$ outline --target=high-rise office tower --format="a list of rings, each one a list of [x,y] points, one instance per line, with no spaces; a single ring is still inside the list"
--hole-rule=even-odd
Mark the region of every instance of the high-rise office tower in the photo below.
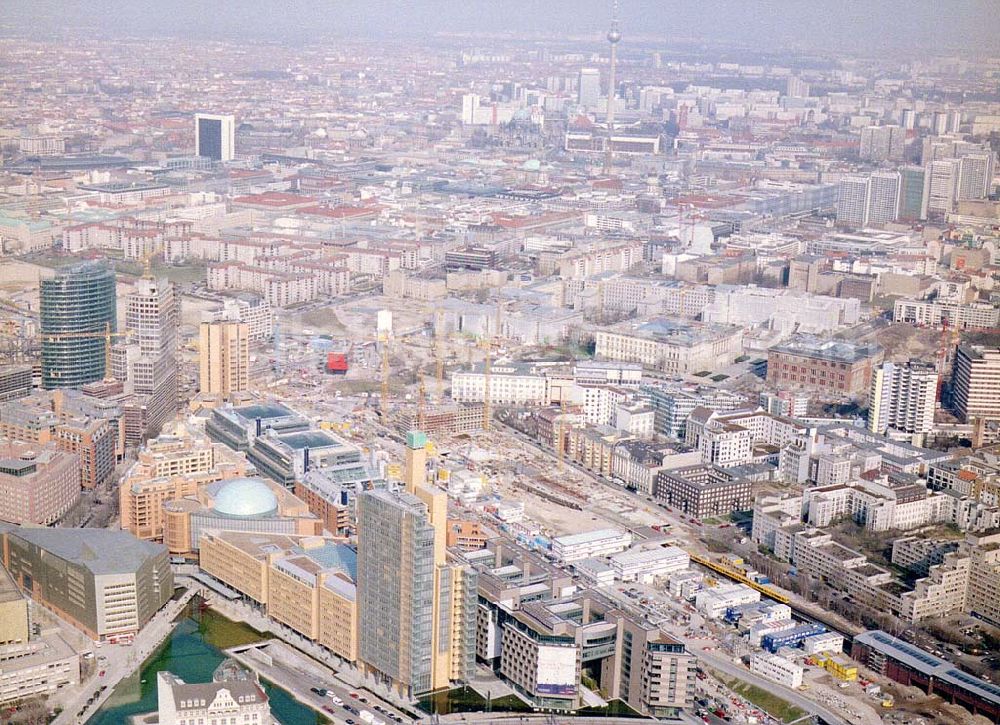
[[[42,383],[45,388],[72,387],[100,380],[106,373],[106,331],[116,329],[116,282],[113,270],[104,263],[88,263],[60,273],[50,279],[42,280],[40,287],[40,322],[42,337]]]
[[[199,333],[200,389],[201,393],[228,397],[233,393],[247,390],[249,386],[249,326],[245,323],[219,320],[201,323]]]
[[[927,200],[929,176],[926,168],[919,166],[905,166],[900,168],[900,200],[898,218],[905,221],[914,221],[925,220],[927,216]]]
[[[406,437],[405,490],[375,489],[358,495],[358,576],[359,658],[368,673],[407,696],[448,686],[450,682],[468,680],[474,671],[477,597],[477,581],[474,569],[449,558],[447,550],[447,494],[425,483],[426,436],[413,430]]]
[[[948,158],[931,161],[928,167],[929,179],[927,189],[927,209],[928,213],[946,214],[952,211],[958,190],[959,171],[961,162],[957,159]]]
[[[862,159],[874,161],[902,160],[905,149],[905,137],[906,131],[902,127],[894,125],[886,125],[884,126],[870,126],[862,128],[860,140],[860,155]]]
[[[936,395],[939,375],[933,364],[913,360],[907,363],[884,362],[881,366],[873,371],[872,384],[869,399],[868,426],[874,433],[884,434],[888,429],[913,434],[925,434],[933,428]]]
[[[916,122],[916,113],[914,109],[903,109],[901,116],[901,125],[904,129],[911,130],[915,128]]]
[[[899,211],[900,187],[900,174],[896,172],[876,172],[868,176],[850,176],[842,178],[839,185],[839,194],[837,208],[837,221],[843,224],[859,227],[870,225],[881,225],[896,219]]]
[[[1000,420],[1000,347],[990,347],[962,344],[957,349],[954,364],[952,387],[952,400],[955,411],[962,420],[969,422],[974,419]]]
[[[219,161],[232,161],[235,157],[235,123],[234,116],[199,113],[195,115],[195,153],[199,156]]]
[[[990,194],[994,167],[994,156],[991,150],[980,153],[970,153],[960,157],[957,196],[959,200],[970,199],[974,200],[986,198]]]
[[[869,195],[866,224],[881,225],[895,220],[898,214],[900,197],[900,175],[897,171],[890,172],[874,172],[869,179]]]
[[[177,409],[177,375],[176,344],[179,312],[173,286],[168,280],[143,277],[136,282],[136,290],[126,296],[126,326],[133,335],[132,342],[126,347],[127,367],[126,390],[139,396],[139,407],[144,412],[142,427],[146,435],[157,435],[162,425],[173,417]]]
[[[588,109],[597,109],[601,93],[600,73],[598,69],[590,68],[583,68],[579,72],[577,93],[578,91],[578,104]]]
[[[841,179],[839,183],[839,194],[837,206],[837,222],[851,226],[862,227],[867,223],[867,215],[869,196],[869,179],[864,176],[848,176]]]

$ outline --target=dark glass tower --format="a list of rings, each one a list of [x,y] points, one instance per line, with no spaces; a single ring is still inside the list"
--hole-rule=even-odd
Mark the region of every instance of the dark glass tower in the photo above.
[[[210,118],[198,118],[198,144],[197,155],[219,161],[223,158],[223,136],[221,120]]]
[[[61,272],[51,279],[42,280],[40,291],[40,318],[42,337],[42,383],[45,388],[74,387],[102,379],[105,375],[105,332],[109,323],[112,331],[116,326],[116,289],[114,272],[104,263],[89,263]],[[92,337],[79,333],[94,333]]]

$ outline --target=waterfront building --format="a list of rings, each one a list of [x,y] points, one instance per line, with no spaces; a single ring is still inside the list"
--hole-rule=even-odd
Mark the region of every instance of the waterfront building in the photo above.
[[[358,618],[356,584],[357,556],[354,550],[341,541],[328,538],[209,530],[202,534],[199,549],[199,566],[206,573],[262,607],[268,616],[284,624],[350,663],[356,661],[358,654]]]
[[[5,527],[1,529],[3,564],[21,590],[35,602],[51,610],[95,640],[130,641],[173,595],[173,578],[169,565],[166,548],[157,544],[141,541],[126,532],[95,529]]]
[[[169,672],[162,671],[157,673],[157,724],[162,725],[191,725],[195,723],[225,723],[229,725],[269,725],[274,722],[269,705],[269,698],[255,678],[246,678],[189,684]]]
[[[384,489],[366,491],[358,496],[358,567],[359,657],[367,671],[383,682],[408,695],[439,689],[455,681],[467,681],[473,674],[475,659],[476,576],[473,569],[451,558],[447,551],[447,493],[426,484],[426,436],[413,430],[407,434],[403,492]]]

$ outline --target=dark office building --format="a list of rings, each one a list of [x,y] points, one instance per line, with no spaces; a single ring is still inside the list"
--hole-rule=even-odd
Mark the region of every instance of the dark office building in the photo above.
[[[102,379],[106,373],[106,342],[105,331],[116,329],[116,288],[114,270],[102,263],[88,263],[57,274],[54,278],[42,280],[40,291],[40,319],[42,343],[42,383],[44,388],[76,387]]]
[[[195,114],[195,143],[197,156],[218,161],[231,161],[234,157],[235,123],[232,115]]]

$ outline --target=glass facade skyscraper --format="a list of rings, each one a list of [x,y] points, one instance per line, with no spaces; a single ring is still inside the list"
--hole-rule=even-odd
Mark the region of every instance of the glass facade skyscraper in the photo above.
[[[357,497],[358,527],[357,587],[359,644],[358,655],[366,672],[407,697],[446,687],[452,682],[469,681],[475,669],[475,639],[477,615],[477,573],[462,561],[452,559],[447,550],[447,494],[426,482],[426,436],[417,430],[407,433],[403,491],[380,489],[365,491]]]
[[[54,278],[42,280],[40,288],[40,321],[42,336],[42,382],[44,388],[73,387],[100,380],[105,375],[105,339],[102,335],[110,324],[111,331],[116,329],[116,287],[114,271],[105,263],[88,263],[57,274]],[[49,337],[75,334],[81,336]],[[93,332],[93,336],[79,335]]]
[[[359,657],[388,683],[400,683],[416,694],[432,690],[433,623],[434,604],[435,536],[423,503],[411,494],[383,490],[368,491],[358,497],[358,536]]]

